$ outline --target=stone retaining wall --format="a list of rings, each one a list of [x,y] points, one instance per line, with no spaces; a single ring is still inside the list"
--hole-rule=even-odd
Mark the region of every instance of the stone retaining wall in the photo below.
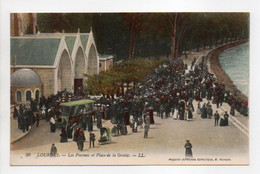
[[[241,40],[224,45],[217,48],[211,51],[207,56],[207,60],[211,61],[210,62],[210,67],[212,71],[213,71],[217,78],[220,83],[225,83],[226,89],[231,91],[232,95],[236,94],[238,99],[242,100],[243,101],[248,101],[248,97],[241,92],[233,83],[233,82],[230,78],[222,68],[219,61],[219,54],[223,52],[225,50],[232,47],[248,42],[248,39],[244,40]]]

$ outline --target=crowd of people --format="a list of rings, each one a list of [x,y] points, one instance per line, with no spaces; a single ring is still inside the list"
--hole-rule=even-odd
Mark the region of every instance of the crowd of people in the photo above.
[[[194,113],[197,108],[197,114],[201,115],[203,119],[207,118],[211,119],[214,115],[216,125],[224,126],[228,126],[228,113],[219,114],[217,110],[214,113],[212,105],[215,104],[218,109],[224,102],[229,104],[231,108],[230,113],[233,117],[235,115],[235,111],[240,112],[242,115],[247,116],[248,109],[246,104],[240,101],[225,88],[225,84],[219,82],[214,78],[213,74],[209,73],[207,66],[205,63],[205,56],[199,63],[195,57],[190,68],[182,60],[178,59],[173,60],[168,65],[163,65],[156,69],[154,73],[147,77],[147,79],[136,89],[127,91],[125,95],[116,99],[101,98],[98,102],[103,106],[103,119],[111,120],[112,124],[116,124],[121,128],[126,128],[127,124],[134,128],[143,124],[154,124],[153,114],[156,113],[156,115],[162,119],[167,118],[171,116],[175,119],[184,120],[191,120],[195,115]],[[199,103],[196,109],[193,104],[194,100]],[[203,99],[208,102],[203,104]],[[149,126],[145,126],[147,131]],[[147,137],[146,132],[144,137]]]
[[[226,111],[223,115],[218,113],[218,109],[224,102],[229,104],[231,108],[230,113],[233,117],[236,111],[241,113],[242,115],[247,116],[248,112],[247,104],[238,100],[235,94],[231,94],[228,90],[225,89],[225,84],[219,83],[209,71],[205,62],[205,56],[199,62],[195,57],[190,67],[179,59],[175,59],[164,65],[160,66],[142,82],[137,88],[126,91],[124,95],[112,99],[103,97],[96,99],[96,109],[94,117],[83,117],[80,124],[67,123],[62,127],[60,137],[60,142],[66,142],[72,138],[77,144],[79,150],[83,151],[85,138],[84,131],[87,127],[90,134],[90,143],[94,148],[95,135],[92,133],[93,129],[93,122],[97,122],[97,127],[99,130],[102,126],[102,119],[109,120],[114,126],[111,131],[111,134],[124,135],[128,134],[127,126],[131,127],[133,133],[137,132],[139,128],[144,128],[144,138],[148,138],[148,134],[151,124],[155,124],[154,114],[162,119],[166,119],[170,117],[176,120],[184,120],[188,121],[192,119],[197,115],[200,115],[202,119],[211,119],[213,116],[215,120],[215,126],[227,126],[229,114]],[[80,95],[74,95],[65,90],[50,96],[46,99],[43,95],[40,99],[39,103],[32,101],[30,107],[25,108],[21,105],[18,111],[15,107],[13,117],[18,119],[18,128],[24,131],[28,131],[30,125],[34,125],[35,119],[39,123],[39,114],[34,115],[40,109],[46,121],[50,121],[50,128],[51,132],[55,132],[57,127],[56,122],[61,114],[59,103],[82,99],[84,97]],[[214,113],[212,105],[216,104],[217,109]],[[194,107],[194,101],[198,102],[197,107]]]

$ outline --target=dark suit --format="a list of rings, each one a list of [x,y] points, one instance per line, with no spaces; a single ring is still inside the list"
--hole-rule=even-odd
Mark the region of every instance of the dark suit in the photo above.
[[[215,126],[218,126],[219,119],[220,117],[218,113],[216,113],[214,114],[215,122]]]

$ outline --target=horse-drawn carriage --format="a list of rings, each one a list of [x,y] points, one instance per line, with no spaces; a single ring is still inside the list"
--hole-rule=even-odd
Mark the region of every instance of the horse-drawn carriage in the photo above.
[[[61,116],[58,119],[58,124],[62,124],[61,125],[68,123],[68,122],[73,123],[82,123],[84,119],[88,118],[86,117],[91,117],[93,116],[95,111],[94,106],[95,100],[83,99],[81,100],[74,101],[70,102],[62,103],[60,105],[61,112]]]

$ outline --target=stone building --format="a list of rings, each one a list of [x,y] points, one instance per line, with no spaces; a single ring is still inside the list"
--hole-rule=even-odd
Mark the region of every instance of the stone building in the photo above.
[[[22,36],[26,34],[36,34],[37,26],[37,14],[35,13],[11,13],[10,16],[10,23],[11,21],[10,27],[11,25],[10,30],[11,36]]]
[[[102,71],[106,71],[110,69],[113,65],[113,58],[115,58],[111,55],[99,55],[99,63],[100,61],[99,66],[99,70]]]
[[[16,81],[12,78],[18,78],[16,73],[21,72],[23,73],[29,69],[31,74],[37,75],[42,83],[42,88],[39,87],[39,95],[48,96],[52,94],[56,94],[57,92],[65,89],[70,92],[75,92],[83,86],[83,82],[86,77],[82,74],[87,74],[91,75],[99,73],[99,59],[92,31],[89,33],[80,33],[78,30],[78,33],[41,33],[39,32],[35,35],[27,35],[16,37],[11,37],[11,82]],[[26,101],[26,97],[19,98],[21,92],[21,96],[26,96],[26,92],[29,94],[26,90],[24,84],[21,84],[17,86],[11,83],[11,103],[19,103],[19,100]],[[30,89],[32,99],[36,98],[35,91],[36,88]],[[23,88],[20,92],[18,88]],[[29,85],[35,86],[33,83]]]
[[[42,93],[42,82],[38,74],[34,71],[30,69],[19,69],[12,74],[11,79],[11,101],[16,101],[12,103],[20,104],[25,103],[29,103],[30,99],[33,98],[39,101],[40,96]]]

